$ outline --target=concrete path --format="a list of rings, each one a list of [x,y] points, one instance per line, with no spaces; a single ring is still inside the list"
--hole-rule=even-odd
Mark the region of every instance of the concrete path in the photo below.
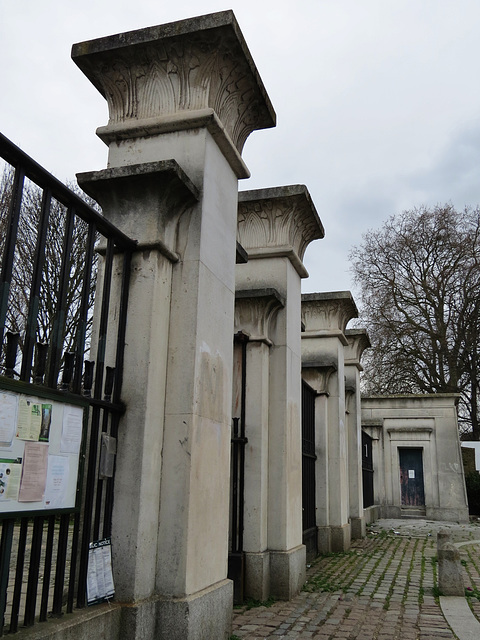
[[[366,539],[354,542],[348,552],[318,558],[307,571],[307,582],[302,593],[290,602],[277,602],[269,606],[236,609],[234,613],[232,638],[251,640],[279,639],[312,640],[455,640],[455,636],[442,611],[437,591],[436,532],[447,527],[454,542],[469,542],[459,548],[463,563],[465,586],[474,594],[480,595],[480,544],[472,542],[480,538],[480,524],[460,525],[422,520],[381,520],[371,526]],[[468,600],[474,613],[466,616],[467,599],[459,598],[457,608],[453,601],[447,605],[448,617],[459,640],[480,640],[480,626],[473,617],[480,620],[480,601],[472,596]],[[478,624],[477,636],[465,635],[477,627],[459,629],[457,621],[466,619]],[[463,614],[456,615],[461,603]]]

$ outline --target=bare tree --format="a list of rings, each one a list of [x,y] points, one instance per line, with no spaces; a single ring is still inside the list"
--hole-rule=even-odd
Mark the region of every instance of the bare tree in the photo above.
[[[22,195],[22,200],[12,278],[10,289],[6,322],[6,330],[20,334],[20,347],[22,347],[27,318],[38,230],[40,222],[43,192],[41,187],[26,179]],[[62,265],[62,257],[67,215],[66,207],[53,198],[50,205],[45,252],[45,261],[42,273],[36,329],[36,340],[43,343],[49,343],[52,336],[54,324],[58,319],[59,294]],[[86,223],[79,218],[75,218],[71,250],[68,257],[68,270],[69,274],[66,304],[65,328],[62,341],[64,351],[74,351],[79,318],[88,229]],[[6,165],[0,179],[0,237],[4,239],[12,195],[14,171],[10,165]],[[98,205],[73,183],[69,187],[98,210]],[[89,296],[92,309],[96,280],[96,263],[94,263]],[[90,313],[87,329],[87,343],[92,321]]]
[[[390,218],[381,229],[365,233],[362,244],[353,248],[350,255],[354,278],[361,291],[361,321],[368,329],[373,348],[365,356],[365,390],[369,393],[461,393],[459,416],[462,430],[471,431],[474,439],[480,439],[478,400],[480,377],[480,357],[478,339],[480,328],[480,209],[467,209],[458,213],[450,204],[429,209],[424,207],[411,210]]]

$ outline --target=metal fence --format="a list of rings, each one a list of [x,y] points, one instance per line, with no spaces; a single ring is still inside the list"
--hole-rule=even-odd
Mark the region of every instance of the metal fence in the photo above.
[[[69,511],[49,511],[11,515],[0,512],[2,528],[0,547],[0,635],[16,632],[20,625],[29,626],[86,605],[86,584],[89,543],[110,535],[113,500],[113,477],[99,479],[98,468],[102,432],[116,438],[120,416],[124,409],[121,400],[124,343],[131,253],[136,243],[119,231],[79,196],[47,172],[0,133],[0,155],[3,171],[0,186],[1,273],[0,278],[0,388],[82,404],[88,408],[88,428],[84,437],[82,482],[78,486],[77,507]],[[111,308],[114,303],[117,311],[115,323],[111,322]],[[97,278],[100,253],[101,278]],[[114,268],[116,284],[112,287]]]
[[[362,431],[362,471],[363,493],[363,508],[371,507],[374,503],[374,476],[373,463],[372,446],[373,440],[368,434]]]
[[[315,451],[315,402],[316,394],[315,390],[302,379],[302,509],[303,543],[306,547],[307,559],[312,559],[318,554],[316,516],[316,511],[315,470],[317,457]]]

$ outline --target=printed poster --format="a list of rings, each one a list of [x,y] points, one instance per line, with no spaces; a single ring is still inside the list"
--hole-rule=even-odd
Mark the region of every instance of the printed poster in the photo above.
[[[18,408],[17,427],[17,438],[28,441],[38,441],[39,439],[42,423],[42,403],[37,399],[20,396]]]
[[[0,392],[0,447],[5,448],[11,448],[15,433],[17,422],[18,396],[5,392]]]
[[[18,496],[22,469],[22,458],[12,459],[0,459],[0,502],[10,500],[17,500]]]
[[[48,445],[36,442],[25,442],[23,466],[18,499],[19,502],[34,502],[43,501],[46,483],[48,456]]]
[[[114,588],[111,553],[111,538],[105,538],[105,539],[95,542],[89,544],[88,570],[87,573],[87,603],[92,604],[113,597],[114,593]]]
[[[65,501],[69,476],[69,457],[54,455],[48,455],[48,465],[44,498],[44,506],[49,509],[62,508],[65,506]]]

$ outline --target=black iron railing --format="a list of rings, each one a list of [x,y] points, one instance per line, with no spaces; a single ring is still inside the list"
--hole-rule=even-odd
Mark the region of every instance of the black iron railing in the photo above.
[[[0,133],[0,156],[3,160],[0,194],[1,271],[0,276],[0,388],[82,404],[89,410],[84,452],[81,462],[84,466],[76,508],[69,511],[9,515],[0,511],[2,529],[0,545],[0,635],[16,632],[20,624],[26,626],[86,605],[86,582],[89,542],[110,535],[113,500],[113,477],[99,479],[98,468],[102,433],[117,437],[119,419],[122,413],[121,394],[130,262],[135,243],[106,220],[77,194],[64,186]],[[115,300],[111,288],[113,268],[121,286],[115,288]],[[97,279],[100,252],[101,258],[101,278]],[[116,309],[115,322],[111,322],[113,303]]]
[[[316,556],[318,551],[316,517],[316,489],[315,470],[317,457],[315,450],[315,404],[316,392],[302,379],[302,515],[303,543],[306,547],[307,557],[309,559]]]
[[[363,507],[368,508],[374,504],[374,481],[373,458],[372,438],[366,433],[362,431],[362,472],[363,494]]]

